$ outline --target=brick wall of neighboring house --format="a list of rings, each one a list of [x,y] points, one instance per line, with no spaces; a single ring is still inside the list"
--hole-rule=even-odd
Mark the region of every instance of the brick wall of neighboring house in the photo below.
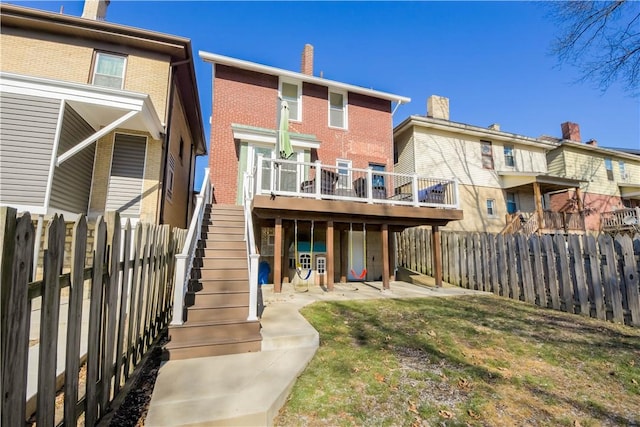
[[[211,179],[215,189],[215,196],[218,203],[234,203],[236,199],[239,155],[239,147],[234,141],[231,127],[233,123],[272,129],[276,129],[277,113],[278,77],[216,64],[214,86],[210,157]],[[302,121],[290,121],[290,132],[313,134],[321,143],[317,152],[312,152],[312,162],[318,159],[324,164],[334,164],[337,158],[352,160],[353,167],[366,168],[371,163],[383,164],[391,172],[393,165],[391,102],[353,93],[348,93],[348,129],[329,128],[328,99],[329,88],[315,84],[303,83],[302,88]]]
[[[618,196],[597,194],[595,193],[583,193],[583,202],[585,210],[585,225],[587,230],[596,231],[600,231],[600,213],[613,211],[624,207],[621,198]],[[550,210],[557,212],[577,212],[577,206],[575,202],[575,192],[571,190],[566,192],[554,194],[550,196]]]

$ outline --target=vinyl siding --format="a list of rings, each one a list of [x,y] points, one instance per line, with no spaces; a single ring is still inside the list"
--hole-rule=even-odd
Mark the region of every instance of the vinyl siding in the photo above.
[[[140,216],[140,204],[141,200],[145,161],[146,143],[146,137],[120,134],[116,134],[113,151],[106,205],[106,210],[116,210],[124,216],[135,217]]]
[[[551,151],[547,154],[547,163],[548,171],[551,175],[558,176],[566,176],[565,161],[562,149],[558,148]]]
[[[415,157],[414,150],[414,145],[413,143],[414,139],[411,133],[406,132],[396,139],[398,158],[398,162],[394,166],[394,172],[399,173],[405,173],[409,174],[415,172],[415,166],[414,161]]]
[[[88,204],[91,187],[95,148],[95,144],[92,144],[70,158],[54,170],[50,207],[76,213],[87,213]],[[89,136],[94,133],[94,129],[68,104],[65,109],[58,150],[58,155],[61,155]]]
[[[4,205],[29,205],[44,206],[45,196],[60,107],[60,100],[5,93],[1,93],[0,98],[0,133],[1,137],[0,152],[0,202]]]
[[[586,192],[607,195],[619,195],[618,185],[616,180],[620,179],[617,162],[615,157],[591,151],[587,151],[581,152],[565,146],[564,151],[566,174],[567,178],[573,178],[582,179],[586,181],[581,185],[581,189]],[[605,157],[611,158],[613,162],[614,181],[608,180],[604,161]]]

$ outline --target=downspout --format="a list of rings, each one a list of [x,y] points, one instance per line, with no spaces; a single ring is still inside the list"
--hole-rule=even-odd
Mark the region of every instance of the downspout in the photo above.
[[[195,171],[192,171],[193,164],[192,166],[194,156],[193,155],[193,143],[190,144],[189,163],[189,172],[187,190],[187,208],[185,212],[185,227],[183,228],[188,228],[189,223],[189,219],[191,218],[192,202],[192,198],[191,196],[193,191],[192,186],[193,185],[191,179],[193,175],[195,179]]]

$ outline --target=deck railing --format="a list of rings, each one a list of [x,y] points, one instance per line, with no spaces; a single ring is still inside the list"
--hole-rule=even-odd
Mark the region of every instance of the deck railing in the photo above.
[[[196,205],[191,220],[182,252],[176,256],[175,282],[174,291],[174,297],[172,325],[182,325],[184,322],[183,318],[184,312],[184,300],[188,287],[189,281],[198,243],[201,237],[202,225],[205,210],[207,205],[211,202],[212,188],[209,178],[209,168],[204,170],[204,180],[199,194],[196,199]]]
[[[429,207],[459,209],[458,182],[454,179],[424,177],[414,174],[406,174],[374,170],[370,168],[364,169],[324,165],[319,162],[303,162],[266,158],[258,156],[255,175],[254,195],[272,195],[361,202],[376,204],[401,205],[420,207]]]
[[[601,215],[601,227],[602,231],[607,232],[631,230],[636,230],[640,231],[640,207],[628,208],[607,212],[603,212]]]

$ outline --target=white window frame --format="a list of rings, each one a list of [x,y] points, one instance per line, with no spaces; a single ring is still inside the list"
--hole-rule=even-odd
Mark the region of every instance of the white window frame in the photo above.
[[[123,89],[124,87],[126,70],[127,68],[127,56],[119,54],[101,51],[95,51],[94,62],[91,77],[91,84],[102,87],[112,87],[110,86],[96,85],[95,81],[96,73],[101,55],[115,57],[123,59],[123,64],[122,75],[120,76],[121,80],[121,85],[118,89]]]
[[[621,179],[622,180],[624,181],[628,179],[628,174],[626,170],[626,165],[624,161],[620,160],[618,162],[619,171]]]
[[[283,97],[283,84],[288,84],[293,85],[297,87],[297,114],[295,119],[291,118],[291,111],[290,113],[290,117],[289,121],[294,122],[302,122],[302,82],[284,78],[280,78],[279,84],[278,93],[279,98],[283,100],[288,100]]]
[[[486,199],[487,216],[490,218],[496,218],[497,216],[495,199]]]
[[[311,253],[307,252],[302,252],[304,253],[299,253],[298,258],[298,262],[300,266],[301,269],[306,270],[310,270],[312,267],[312,258]]]
[[[263,256],[274,256],[275,240],[275,229],[272,227],[264,227],[261,231],[262,234],[261,239],[261,249],[260,254]]]
[[[175,178],[175,159],[172,153],[169,153],[168,165],[167,176],[167,183],[166,190],[167,200],[172,203],[173,190]]]
[[[336,172],[338,176],[338,181],[336,185],[336,188],[348,189],[352,188],[352,161],[345,159],[336,159]],[[347,175],[340,173],[341,169],[347,169]],[[343,167],[340,163],[344,163]],[[346,183],[344,182],[346,178]]]
[[[322,256],[318,255],[317,257],[316,255],[316,272],[321,275],[327,274],[326,273],[326,256],[322,255]]]
[[[505,167],[514,168],[515,168],[516,165],[515,160],[515,148],[513,145],[509,144],[505,144],[503,147],[504,161]],[[510,158],[512,164],[510,165],[508,164],[507,159]],[[507,151],[509,151],[511,155],[507,155]]]
[[[327,103],[328,107],[328,124],[329,128],[347,130],[348,128],[348,96],[347,92],[336,90],[332,90],[330,89],[328,93]],[[342,95],[343,103],[342,107],[343,117],[343,122],[344,126],[340,127],[341,126],[335,126],[331,124],[331,93]]]

